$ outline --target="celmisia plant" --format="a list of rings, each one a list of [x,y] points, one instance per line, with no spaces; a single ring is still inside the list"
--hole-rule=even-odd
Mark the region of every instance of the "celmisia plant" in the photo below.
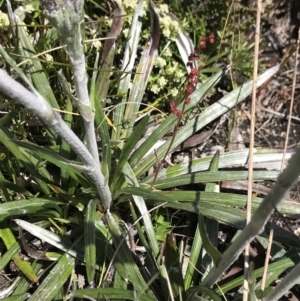
[[[17,14],[8,3],[8,13],[13,43],[0,45],[0,53],[7,69],[0,69],[0,88],[3,110],[7,110],[0,120],[1,161],[0,184],[2,197],[0,207],[0,235],[6,247],[0,262],[3,269],[11,258],[23,273],[1,297],[25,295],[31,300],[50,300],[68,298],[94,298],[128,300],[200,300],[202,293],[220,301],[220,291],[211,289],[221,275],[243,251],[243,246],[255,238],[263,242],[265,223],[275,205],[281,213],[300,213],[300,208],[294,204],[280,202],[299,175],[299,151],[294,155],[288,167],[280,177],[278,170],[256,170],[253,175],[254,181],[279,180],[265,199],[253,197],[254,211],[253,221],[245,228],[244,195],[217,191],[214,182],[247,180],[246,167],[249,151],[246,149],[193,160],[172,166],[165,164],[167,156],[188,139],[225,114],[251,94],[253,82],[249,81],[226,95],[201,112],[195,110],[206,94],[225,77],[231,66],[226,66],[199,83],[199,55],[187,33],[174,20],[162,4],[159,10],[152,1],[123,2],[115,0],[111,2],[112,16],[111,25],[101,48],[92,43],[85,47],[82,33],[85,29],[83,15],[84,2],[80,0],[46,0],[41,2],[43,12],[53,27],[45,29],[50,45],[59,42],[63,49],[59,53],[67,56],[67,64],[57,71],[56,60],[60,55],[53,53],[50,74],[46,69],[49,60],[43,65],[38,54],[49,49],[38,49],[43,35],[37,35],[37,41],[32,40],[24,22],[24,15]],[[174,61],[165,70],[177,82],[183,76],[182,86],[170,88],[170,112],[146,135],[152,115],[151,110],[141,115],[142,104],[148,87],[156,94],[166,83],[165,78],[156,73],[160,88],[151,83],[152,68],[165,68],[165,63],[159,49],[161,32],[175,41],[182,61],[181,69],[177,70],[180,63]],[[177,241],[173,233],[155,233],[161,229],[172,232],[171,220],[165,223],[167,227],[159,227],[154,213],[159,208],[176,215],[176,210],[189,214],[195,214],[199,220],[186,271],[182,273],[183,257],[183,241],[177,249]],[[34,236],[48,243],[43,258],[56,262],[52,266],[38,258],[32,263],[22,261],[18,254],[20,247],[16,239],[16,224]],[[242,232],[224,254],[220,253],[209,240],[217,237],[219,221],[238,229]],[[277,162],[282,160],[282,152],[266,149],[256,149],[253,162]],[[118,61],[120,52],[116,58],[118,37],[122,34],[123,18],[131,19],[122,60]],[[76,264],[86,267],[83,276],[88,285],[75,282],[64,286],[77,270]],[[273,66],[258,77],[257,86],[261,86],[279,71],[280,66]],[[204,263],[207,270],[202,278],[197,273],[196,267],[203,249],[211,258]],[[27,136],[18,134],[36,117],[40,120],[37,127],[44,135],[38,135],[31,128]],[[151,24],[146,42],[140,47],[145,11]],[[278,240],[293,246],[293,240],[287,231],[275,229]],[[207,184],[205,191],[182,189],[199,183]],[[31,63],[23,69],[13,60],[16,53],[18,58]],[[109,93],[115,93],[116,102],[108,106]],[[214,35],[202,39],[202,44],[215,42]],[[25,233],[22,248],[28,250],[29,237]],[[230,286],[220,288],[225,292],[236,287],[238,283],[230,282]],[[278,296],[287,290],[279,285],[274,295]],[[134,224],[138,239],[131,233],[129,224]],[[215,221],[209,230],[204,217]],[[289,257],[283,258],[291,266],[296,264]],[[30,288],[30,282],[41,282],[40,286]],[[165,55],[170,55],[168,45],[163,45]],[[132,14],[125,14],[124,6],[132,10]],[[255,278],[260,276],[260,270],[254,270]],[[271,275],[278,277],[282,269]],[[242,170],[229,170],[234,166]],[[150,168],[156,169],[151,175]]]

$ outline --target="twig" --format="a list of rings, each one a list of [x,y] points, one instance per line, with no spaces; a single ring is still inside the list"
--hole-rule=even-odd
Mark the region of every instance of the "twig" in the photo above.
[[[277,286],[267,297],[266,300],[278,300],[282,296],[294,285],[299,282],[299,263]],[[282,159],[281,170],[282,171],[284,167],[286,151],[287,151],[288,141],[290,131],[292,110],[293,110],[294,98],[297,77],[298,63],[298,57],[300,37],[300,31],[299,29],[298,34],[297,48],[296,51],[294,68],[293,81],[291,100],[287,130],[283,155]],[[269,260],[273,238],[275,220],[274,216],[272,220],[272,225],[269,236],[269,241],[267,250],[265,263],[261,286],[261,294],[260,298],[262,298],[265,286],[265,282],[266,280]]]
[[[46,256],[45,252],[39,250],[35,250],[30,247],[27,243],[24,236],[23,231],[21,227],[19,227],[19,235],[22,245],[23,249],[26,251],[27,255],[34,259],[49,260],[51,259]]]
[[[251,220],[252,196],[253,163],[254,145],[255,123],[255,119],[257,86],[258,61],[259,52],[260,32],[260,25],[262,8],[261,5],[261,0],[257,0],[256,30],[255,41],[254,68],[253,66],[253,87],[252,91],[251,114],[250,139],[249,152],[249,160],[248,179],[248,183],[247,214],[246,223],[249,224]],[[247,245],[245,249],[244,274],[244,282],[243,301],[248,301],[249,288],[249,284],[248,280],[249,276],[249,263],[250,245]]]
[[[271,114],[273,114],[283,118],[288,118],[288,120],[292,119],[299,122],[300,120],[300,118],[290,115],[292,114],[286,115],[283,113],[277,112],[273,110],[266,108],[262,108],[260,109]],[[293,88],[294,90],[294,87]]]

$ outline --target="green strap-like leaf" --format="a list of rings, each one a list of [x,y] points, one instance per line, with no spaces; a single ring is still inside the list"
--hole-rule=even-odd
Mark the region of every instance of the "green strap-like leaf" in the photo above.
[[[113,181],[111,187],[112,194],[116,189],[120,188],[115,186],[116,185],[121,176],[122,172],[124,166],[127,161],[130,154],[134,148],[144,132],[147,125],[150,117],[149,116],[145,116],[138,124],[135,128],[134,130],[134,134],[131,135],[127,141],[122,151],[118,161],[118,164],[114,173]]]
[[[26,294],[17,295],[8,297],[4,299],[1,300],[8,301],[19,301],[28,300],[28,299],[31,295],[28,293],[24,293]]]
[[[203,246],[208,254],[210,255],[213,260],[213,261],[216,266],[221,259],[222,257],[222,255],[211,242],[207,233],[207,232],[203,216],[200,213],[199,215],[199,226],[200,234],[202,238],[203,244]]]
[[[26,278],[28,277],[22,277],[20,282],[12,294],[14,296],[23,295],[27,293],[32,284],[33,283]],[[32,268],[37,275],[39,271],[40,271],[43,266],[42,263],[37,262],[33,262],[31,266],[32,266]]]
[[[217,219],[204,218],[200,213],[198,217],[200,226],[199,228],[203,241],[203,246],[205,250],[211,258],[208,258],[205,254],[202,257],[202,265],[204,272],[202,279],[207,275],[212,267],[218,263],[222,256],[222,254],[217,250],[218,240],[219,223]],[[219,162],[220,154],[218,150],[212,160],[209,170],[213,172],[217,172],[219,167]],[[215,183],[207,183],[204,191],[210,192],[214,192],[219,193],[219,185]],[[213,264],[211,261],[212,258]]]
[[[42,147],[28,141],[23,141],[13,140],[14,143],[19,146],[29,150],[35,153],[40,157],[54,164],[62,169],[66,171],[73,172],[86,172],[89,170],[80,162],[73,161],[66,159],[67,158],[61,156],[57,153],[48,148]]]
[[[25,221],[19,219],[15,219],[16,224],[17,224],[28,232],[29,232],[33,235],[45,241],[63,251],[80,260],[84,261],[84,254],[82,250],[76,246],[75,246],[67,239],[61,237],[56,234],[49,231],[38,226]]]
[[[95,289],[87,289],[77,290],[72,294],[75,298],[79,298],[82,299],[86,297],[97,299],[102,298],[114,299],[127,300],[131,300],[133,301],[137,300],[136,297],[137,293],[134,291],[127,290],[114,288],[99,288]],[[155,299],[145,294],[141,296],[140,296],[138,300],[143,301],[151,301],[155,300]]]
[[[31,199],[25,200],[13,201],[1,204],[0,205],[0,221],[3,221],[5,219],[25,215],[27,216],[28,214],[32,215],[39,212],[48,211],[51,209],[55,209],[60,214],[62,214],[61,210],[59,206],[66,204],[62,201],[53,200],[38,198],[33,198]]]
[[[65,253],[60,259],[54,267],[50,271],[47,276],[39,286],[38,288],[28,300],[29,301],[41,301],[39,300],[47,301],[51,301],[53,298],[62,287],[66,281],[67,281],[73,270],[75,265],[75,261],[73,257],[72,257]]]
[[[85,251],[86,271],[89,284],[92,285],[94,282],[95,273],[96,265],[96,257],[95,234],[95,230],[96,212],[96,208],[98,201],[97,199],[91,199],[87,207],[84,223],[84,235]]]
[[[128,36],[128,40],[126,45],[122,62],[122,77],[119,84],[117,95],[122,97],[121,103],[117,106],[115,111],[114,120],[116,131],[112,131],[112,139],[119,140],[120,136],[124,119],[124,113],[126,105],[128,101],[127,95],[129,88],[130,84],[130,80],[132,76],[132,71],[134,67],[138,48],[138,43],[140,39],[140,36],[142,25],[144,0],[140,0],[137,5],[132,19],[130,31]]]
[[[0,259],[0,269],[3,270],[10,261],[15,254],[20,250],[20,246],[18,242],[16,242],[8,248],[8,249],[3,255]],[[5,233],[2,233],[2,235],[5,235]],[[0,232],[2,231],[1,229]]]
[[[123,269],[118,272],[122,272],[121,276],[125,279],[129,280],[135,287],[139,291],[144,291],[147,285],[137,265],[129,248],[126,243],[126,240],[124,236],[124,232],[121,231],[120,226],[115,216],[108,212],[106,215],[108,225],[114,244],[116,248],[116,256],[115,260],[123,264]]]
[[[158,54],[158,50],[160,34],[159,21],[159,17],[155,10],[153,3],[149,0],[149,7],[151,27],[151,31],[150,36],[147,41],[142,54],[133,80],[132,85],[129,96],[124,115],[123,120],[126,124],[126,127],[122,130],[121,139],[129,138],[133,131],[135,122],[137,117],[137,113],[144,96],[144,93],[152,70],[154,65],[155,60]]]
[[[140,213],[143,218],[144,226],[149,240],[149,244],[151,248],[154,258],[158,258],[157,257],[159,253],[159,249],[158,242],[157,242],[150,214],[149,215],[148,209],[143,198],[138,194],[133,193],[132,195],[134,200],[135,204],[140,212]],[[123,170],[124,176],[129,186],[135,186],[139,191],[138,182],[133,172],[128,163],[126,165],[125,163]]]
[[[204,158],[195,159],[190,162],[176,165],[170,167],[158,174],[157,180],[162,179],[162,180],[172,178],[190,173],[195,173],[201,171],[205,171],[209,169],[213,156],[203,157]],[[270,166],[271,164],[273,170],[280,170],[281,160],[282,162],[283,151],[276,149],[260,148],[256,148],[252,151],[254,152],[253,159],[254,164],[261,168],[261,166]],[[249,149],[242,149],[244,150],[233,151],[227,152],[220,155],[219,164],[219,168],[223,168],[238,167],[246,168],[248,163],[249,153]],[[293,152],[291,149],[286,155],[285,159],[287,160],[291,158]],[[151,183],[151,177],[147,182]]]
[[[256,298],[255,289],[256,280],[254,272],[255,268],[253,261],[252,260],[249,264],[249,288],[248,301],[257,301],[258,299]]]
[[[20,47],[17,48],[22,56],[30,62],[30,67],[28,73],[32,79],[35,87],[38,92],[50,103],[53,108],[59,109],[59,107],[51,87],[39,58],[33,58],[36,54],[35,50],[26,30],[26,27],[23,26],[22,22],[18,16],[12,12],[10,4],[8,6],[8,10],[10,18],[11,27],[14,36]],[[11,58],[9,59],[5,58],[8,63],[14,68],[23,79],[26,77],[22,71],[18,67],[16,70],[16,64]],[[33,91],[31,82],[30,84],[31,90]],[[28,80],[26,78],[26,83]],[[2,46],[0,49],[3,49]]]
[[[175,300],[179,300],[179,297],[183,290],[183,285],[182,268],[180,263],[178,251],[177,250],[176,241],[172,233],[168,234],[167,233],[165,244],[165,263],[169,278],[170,283]]]
[[[22,272],[27,277],[32,281],[36,283],[39,281],[38,277],[32,268],[29,262],[24,261],[20,258],[19,254],[15,254],[12,258],[15,264]],[[11,230],[7,226],[6,222],[1,221],[0,226],[0,236],[2,239],[7,249],[9,249],[14,245],[16,244],[16,240]]]
[[[16,143],[11,140],[10,134],[6,128],[2,127],[0,127],[0,140],[4,145],[16,158],[19,162],[22,162],[22,164],[30,175],[33,175],[34,179],[39,185],[44,192],[46,194],[50,194],[50,190],[45,181],[40,180],[40,176],[37,171],[36,166],[34,166],[33,162],[34,157],[29,159],[27,155],[21,150],[19,148],[16,144]],[[41,173],[47,177],[45,178],[51,179],[51,178],[45,167],[41,167],[40,169]]]
[[[203,172],[198,172],[177,176],[169,177],[162,179],[158,180],[154,183],[153,188],[159,190],[197,183],[205,183],[227,181],[242,181],[248,179],[248,171],[201,171]],[[257,181],[270,180],[275,181],[279,175],[279,171],[272,171],[258,170],[253,172],[253,181]],[[152,183],[153,177],[142,180],[142,184],[143,183],[151,185]]]
[[[121,194],[138,195],[152,202],[167,202],[167,206],[179,206],[177,207],[186,206],[186,210],[190,211],[190,205],[196,201],[197,201],[196,207],[200,210],[205,210],[205,205],[216,208],[219,206],[242,207],[246,207],[247,196],[231,193],[221,193],[201,191],[158,191],[143,187],[128,187],[117,191],[114,195],[114,199],[118,198],[121,203],[123,199],[127,200],[129,196],[123,196],[119,197]],[[277,207],[280,212],[286,214],[300,214],[300,205],[294,202],[289,202],[287,201]],[[259,206],[264,198],[254,197],[252,199],[252,209],[255,211]],[[196,210],[191,211],[196,213]]]
[[[186,273],[185,282],[185,289],[188,289],[190,287],[197,263],[198,262],[202,244],[204,248],[214,260],[215,264],[220,260],[221,254],[216,250],[214,244],[213,246],[210,240],[210,237],[215,234],[216,227],[218,231],[218,222],[212,219],[212,231],[208,234],[207,234],[203,216],[199,212],[198,219],[198,224],[195,233],[189,261]],[[219,153],[216,153],[212,159],[210,167],[210,171],[214,171],[218,169],[219,161]],[[210,262],[202,256],[201,266],[202,266],[205,273],[209,266]],[[215,183],[207,183],[206,186],[205,191],[215,191]]]

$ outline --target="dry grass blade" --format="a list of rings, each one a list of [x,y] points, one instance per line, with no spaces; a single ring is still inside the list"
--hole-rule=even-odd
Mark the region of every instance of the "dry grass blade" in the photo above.
[[[255,38],[255,52],[254,57],[253,80],[252,94],[251,113],[250,138],[249,153],[249,162],[248,185],[248,189],[247,212],[247,224],[249,224],[251,220],[252,197],[253,161],[254,144],[255,124],[255,108],[256,100],[257,84],[258,62],[259,51],[260,35],[260,25],[262,8],[261,5],[262,5],[261,0],[257,0],[257,8]],[[246,301],[248,300],[249,286],[248,280],[250,248],[250,244],[246,246],[245,252],[244,273],[244,285],[243,300]]]

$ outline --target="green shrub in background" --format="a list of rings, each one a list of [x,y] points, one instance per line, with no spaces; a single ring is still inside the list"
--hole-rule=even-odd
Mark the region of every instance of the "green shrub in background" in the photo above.
[[[248,155],[248,149],[197,159],[187,163],[163,167],[160,161],[188,138],[230,110],[251,93],[252,85],[250,81],[232,91],[209,107],[195,115],[194,109],[231,68],[227,65],[197,85],[199,60],[192,41],[181,27],[172,36],[178,50],[176,61],[170,55],[165,68],[174,68],[169,75],[170,80],[159,84],[177,101],[171,103],[171,112],[164,112],[166,116],[149,134],[143,137],[151,117],[150,113],[139,115],[145,92],[164,77],[160,72],[163,62],[158,51],[161,32],[174,31],[171,25],[159,25],[164,13],[151,2],[132,5],[132,13],[127,13],[118,1],[112,3],[114,17],[102,47],[97,47],[96,40],[84,43],[83,32],[88,37],[96,34],[90,26],[83,27],[83,1],[42,1],[42,9],[52,26],[30,27],[24,10],[20,7],[14,12],[7,1],[11,34],[0,48],[2,67],[0,71],[1,111],[0,127],[1,157],[0,184],[1,188],[0,221],[0,235],[2,239],[0,265],[3,270],[12,259],[21,273],[7,289],[3,291],[1,297],[13,296],[19,300],[47,300],[95,298],[107,298],[123,300],[200,300],[204,294],[215,300],[241,284],[242,279],[236,279],[216,290],[210,289],[228,267],[241,253],[245,245],[256,237],[263,246],[265,242],[264,226],[269,215],[298,176],[298,151],[267,198],[253,198],[253,220],[243,231],[245,220],[245,196],[220,192],[216,188],[216,182],[227,180],[247,180],[247,170],[229,171],[230,166],[246,166]],[[185,273],[182,272],[184,240],[178,245],[172,233],[173,223],[166,213],[170,211],[175,219],[176,211],[197,216],[198,223]],[[31,263],[22,261],[18,253],[20,246],[17,241],[17,226],[48,243],[46,252],[36,252],[23,241],[22,246],[31,258],[38,259]],[[297,252],[286,253],[282,245],[277,244],[277,261],[270,266],[268,288],[280,274],[298,262]],[[216,241],[219,221],[240,230],[239,234],[223,255],[211,241]],[[254,162],[281,161],[282,154],[267,149],[256,149]],[[293,235],[276,227],[275,240],[295,247]],[[115,39],[122,35],[124,17],[130,20],[124,51],[119,51]],[[280,171],[254,171],[254,180],[276,180]],[[256,85],[261,85],[279,70],[278,65],[261,74]],[[295,204],[285,203],[277,208],[283,213],[299,213],[299,208]],[[129,215],[137,229],[138,238],[127,245],[126,236],[130,240]],[[183,185],[205,183],[205,191],[183,190]],[[257,293],[256,279],[263,273],[258,269],[253,271],[251,292]],[[286,291],[279,285],[265,300],[271,300]],[[144,33],[142,28],[148,21],[151,25],[146,42],[141,44]],[[199,259],[207,272],[201,278],[195,269]],[[53,63],[42,46],[59,47],[52,53]],[[137,257],[138,248],[134,244],[138,241],[145,263]],[[34,22],[48,23],[39,13]],[[178,87],[182,83],[181,91],[176,96],[172,89]],[[175,75],[180,65],[184,66],[181,76]],[[157,165],[161,167],[152,174],[148,171]],[[203,259],[200,252],[207,252],[211,257]],[[113,95],[118,101],[112,99],[112,108],[107,99]],[[41,284],[32,290],[30,282]],[[166,140],[162,140],[169,132],[173,134]],[[86,284],[79,282],[82,274]],[[294,283],[298,279],[291,273]],[[174,86],[167,84],[171,79]]]

